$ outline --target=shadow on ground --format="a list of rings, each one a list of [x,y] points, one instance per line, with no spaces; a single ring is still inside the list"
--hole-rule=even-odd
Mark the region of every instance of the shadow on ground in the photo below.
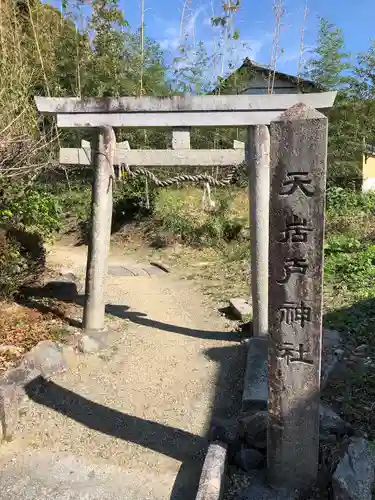
[[[375,349],[375,338],[373,334],[375,330],[375,298],[370,298],[355,303],[347,307],[327,312],[324,316],[324,324],[326,328],[334,329],[344,333],[348,342],[352,341],[358,345],[358,342],[362,341],[371,345]]]
[[[73,283],[68,282],[52,282],[44,287],[24,287],[21,291],[19,302],[31,308],[35,308],[44,313],[48,312],[52,312],[58,315],[72,326],[78,327],[82,327],[82,322],[59,313],[59,312],[50,305],[44,303],[35,299],[52,298],[57,299],[69,303],[73,303],[80,306],[84,305],[85,296],[78,294],[77,289]],[[135,324],[165,331],[169,333],[175,333],[205,340],[240,341],[244,338],[242,334],[237,332],[203,331],[179,326],[158,321],[148,317],[145,313],[137,311],[130,311],[129,306],[124,305],[106,304],[105,313],[121,319],[125,319]],[[62,285],[61,287],[51,286],[54,283],[58,283]]]
[[[116,410],[98,404],[41,377],[30,383],[26,389],[28,396],[37,403],[46,406],[99,432],[132,442],[164,454],[182,462],[169,500],[191,500],[195,498],[203,462],[209,441],[218,427],[224,427],[230,419],[236,420],[241,407],[246,355],[245,345],[241,342],[237,344],[221,348],[208,349],[205,355],[219,365],[218,374],[212,410],[205,437],[193,435],[188,432],[122,413]],[[149,328],[156,328],[171,333],[175,333],[201,339],[239,341],[244,337],[235,332],[205,331],[192,329],[154,320],[142,312],[130,311],[128,306],[107,304],[106,313]],[[84,304],[84,295],[79,295],[74,284],[61,282],[62,286],[49,284],[45,287],[23,289],[18,301],[24,305],[41,310],[57,312],[50,306],[39,299],[56,298],[65,302],[80,305]],[[66,317],[62,319],[78,327],[77,321]]]

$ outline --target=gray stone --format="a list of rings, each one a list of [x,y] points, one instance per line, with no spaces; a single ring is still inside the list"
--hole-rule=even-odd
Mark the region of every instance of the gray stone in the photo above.
[[[67,366],[61,347],[55,342],[49,340],[45,340],[38,343],[25,357],[26,363],[27,363],[41,374],[44,378],[48,379],[58,374],[63,373],[67,370]]]
[[[80,352],[88,354],[95,353],[104,349],[108,347],[108,331],[101,331],[99,332],[93,332],[85,334],[79,337],[77,347]]]
[[[353,435],[354,431],[352,425],[344,421],[341,417],[328,406],[324,404],[320,404],[319,408],[320,416],[320,434],[335,434],[336,436]]]
[[[55,297],[53,298],[64,300],[73,300],[78,294],[77,284],[73,281],[65,280],[62,279],[58,281],[51,281],[46,283],[43,289],[43,293],[48,296]]]
[[[165,273],[165,271],[158,267],[148,266],[142,269],[142,270],[146,272],[149,276],[158,275],[164,275]]]
[[[200,479],[196,500],[221,500],[224,488],[224,484],[226,471],[227,449],[225,443],[215,442],[210,444],[206,456],[203,466]]]
[[[248,474],[248,480],[250,484],[237,494],[236,500],[297,500],[299,497],[299,492],[283,489],[276,490],[268,486],[265,473],[264,471],[250,471]]]
[[[167,273],[171,272],[170,271],[170,267],[166,264],[160,261],[152,261],[151,260],[150,265],[158,268],[162,270]]]
[[[5,383],[11,384],[15,384],[21,386],[23,386],[34,379],[40,375],[39,371],[35,368],[33,364],[25,357],[21,362],[20,366],[15,368],[10,369],[5,375],[3,379]]]
[[[245,441],[248,446],[260,449],[266,449],[267,445],[267,435],[268,415],[268,411],[259,411],[246,415],[240,420],[239,427],[239,433],[241,438]],[[336,441],[336,436],[353,435],[354,431],[351,425],[345,421],[327,405],[321,404],[319,408],[320,414],[320,438],[326,442]]]
[[[250,447],[254,447],[260,449],[266,449],[267,445],[267,436],[268,414],[267,410],[261,410],[245,416],[240,420],[239,431],[241,437],[246,443]]]
[[[209,441],[219,441],[228,444],[236,442],[238,438],[238,422],[237,418],[230,419],[226,419],[220,418],[214,416],[212,419],[210,431],[209,436]]]
[[[322,338],[322,344],[323,350],[327,349],[332,351],[342,346],[342,340],[340,332],[339,332],[335,330],[327,329],[323,329]]]
[[[139,273],[129,266],[115,266],[113,265],[108,267],[108,275],[113,276],[137,276],[138,274]]]
[[[2,439],[8,441],[12,439],[18,421],[20,404],[22,399],[21,394],[21,388],[15,384],[0,384],[0,418],[2,430]]]
[[[72,270],[68,269],[61,269],[60,272],[61,279],[64,281],[68,281],[76,283],[78,286],[79,282],[79,279]]]
[[[268,391],[268,338],[253,337],[247,341],[248,348],[247,361],[242,401],[242,407],[243,411],[252,410],[262,410],[267,409]]]
[[[259,451],[255,449],[251,448],[241,447],[240,451],[236,455],[235,460],[237,466],[248,472],[258,467],[264,463],[265,458],[263,454]]]
[[[334,352],[327,352],[324,357],[322,361],[321,376],[321,389],[324,389],[327,385],[329,378],[335,374],[344,356],[344,350],[339,348],[332,351]]]
[[[328,121],[326,117],[317,111],[300,104],[288,110],[277,121],[271,122],[271,162],[269,272],[269,397],[268,402],[269,418],[267,455],[269,484],[276,488],[306,488],[316,481],[318,470],[319,442],[319,401],[322,333],[322,293],[324,218],[326,180]]]
[[[230,300],[230,309],[235,318],[243,322],[247,322],[252,319],[253,311],[251,306],[248,301],[242,298],[234,298]]]
[[[333,476],[332,484],[333,490],[333,496],[334,500],[372,500],[372,488],[374,481],[374,472],[375,462],[373,453],[369,446],[369,444],[364,438],[352,438],[351,442],[346,453],[339,463]]]
[[[355,353],[359,355],[365,355],[368,350],[368,345],[366,344],[361,344],[355,348]]]
[[[342,340],[340,332],[333,330],[323,329],[322,342],[322,357],[321,380],[321,389],[324,389],[326,386],[330,377],[334,375],[339,367],[344,355],[344,351],[341,349],[342,345]]]

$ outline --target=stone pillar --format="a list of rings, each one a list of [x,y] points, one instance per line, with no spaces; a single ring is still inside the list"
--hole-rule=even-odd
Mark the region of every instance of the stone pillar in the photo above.
[[[116,145],[116,139],[112,127],[104,127],[99,130],[96,143],[92,149],[92,161],[95,170],[92,194],[92,207],[91,232],[88,252],[86,274],[85,302],[83,320],[84,329],[90,331],[99,331],[104,329],[105,303],[105,280],[106,276],[111,233],[112,211],[112,193],[114,177],[113,164]]]
[[[328,123],[326,117],[315,110],[299,104],[286,111],[279,119],[271,124],[271,173],[269,283],[269,396],[268,405],[269,417],[267,455],[268,461],[268,481],[273,488],[300,489],[310,486],[317,477],[319,442],[319,398],[321,365],[323,252]]]
[[[180,128],[173,129],[172,132],[172,149],[176,150],[183,149],[190,149],[190,128],[188,127],[178,127]]]
[[[269,199],[270,177],[269,165],[270,143],[269,131],[267,125],[248,126],[246,153],[249,171],[250,230],[251,254],[251,287],[253,314],[253,336],[268,336],[268,259],[269,241],[268,237],[269,229]]]

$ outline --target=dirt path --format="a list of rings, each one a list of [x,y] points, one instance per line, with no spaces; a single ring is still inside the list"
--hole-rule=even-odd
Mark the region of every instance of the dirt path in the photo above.
[[[27,415],[22,419],[15,440],[1,448],[0,499],[19,498],[23,500],[49,499],[136,500],[189,500],[195,497],[202,459],[207,445],[206,438],[212,416],[229,417],[237,412],[241,393],[243,350],[225,320],[219,316],[191,282],[181,281],[171,275],[164,274],[156,276],[109,277],[106,293],[108,311],[121,323],[122,340],[103,356],[71,354],[69,372],[47,384],[42,392],[35,391]],[[86,257],[85,248],[56,248],[50,254],[50,262],[83,275]],[[131,262],[117,253],[111,256],[110,265],[136,264],[134,257]]]

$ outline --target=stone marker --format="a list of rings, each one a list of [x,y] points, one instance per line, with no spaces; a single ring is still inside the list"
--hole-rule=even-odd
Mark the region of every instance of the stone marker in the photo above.
[[[269,394],[268,405],[269,413],[268,436],[268,481],[272,487],[293,489],[307,487],[316,479],[318,470],[319,432],[319,401],[322,331],[322,280],[327,144],[327,119],[317,111],[299,103],[282,114],[278,121],[271,123],[271,179],[269,265]]]

